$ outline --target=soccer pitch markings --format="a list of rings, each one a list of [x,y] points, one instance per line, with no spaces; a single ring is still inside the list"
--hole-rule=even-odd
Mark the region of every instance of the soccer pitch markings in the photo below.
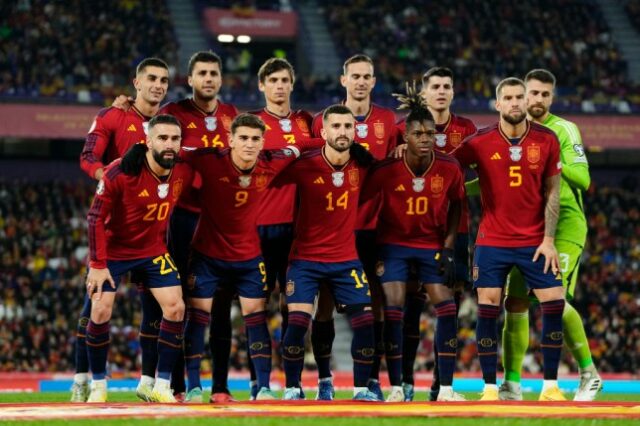
[[[37,404],[0,404],[0,421],[17,420],[82,419],[183,417],[279,417],[283,416],[308,417],[491,417],[613,419],[640,419],[640,404],[632,402],[589,402],[585,403],[565,402],[475,402],[435,403],[423,402],[401,403],[368,403],[348,401],[319,402],[315,401],[303,401],[287,402],[279,401],[257,402],[230,403],[225,405],[201,404],[159,404],[137,403],[75,404],[69,403]]]

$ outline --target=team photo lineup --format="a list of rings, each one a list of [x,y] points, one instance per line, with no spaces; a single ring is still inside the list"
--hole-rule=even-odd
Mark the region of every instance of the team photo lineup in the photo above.
[[[106,403],[111,314],[118,310],[117,289],[123,279],[137,286],[142,314],[139,333],[142,367],[136,394],[142,401],[166,403],[204,403],[201,369],[208,333],[212,359],[212,403],[234,402],[228,386],[232,302],[237,298],[247,334],[252,400],[335,399],[331,357],[335,336],[334,315],[345,315],[352,329],[353,399],[359,401],[466,401],[453,382],[458,352],[458,315],[463,289],[474,289],[477,307],[476,343],[484,386],[480,401],[522,400],[521,372],[529,341],[529,307],[538,305],[541,312],[540,346],[544,372],[539,401],[565,401],[557,381],[562,348],[566,345],[579,367],[580,380],[574,401],[593,401],[603,384],[594,364],[580,313],[571,305],[588,228],[581,195],[590,185],[589,167],[578,126],[552,113],[557,79],[551,72],[540,67],[520,76],[505,76],[495,87],[495,123],[484,128],[451,111],[456,76],[445,66],[425,68],[421,81],[407,81],[404,93],[395,93],[398,111],[376,105],[371,97],[376,83],[376,62],[363,53],[346,58],[339,79],[345,99],[313,115],[290,105],[296,74],[291,64],[281,56],[266,60],[258,70],[258,87],[266,107],[244,113],[219,99],[224,61],[211,50],[192,54],[186,76],[193,93],[181,101],[166,103],[170,67],[160,58],[144,58],[135,68],[135,98],[122,95],[95,116],[80,158],[81,169],[97,183],[87,220],[89,247],[85,302],[78,321],[75,370],[71,402]],[[418,396],[414,387],[414,365],[420,338],[420,315],[428,302],[435,313],[433,382],[427,396]],[[267,323],[267,310],[280,310],[282,325],[279,348],[286,383],[282,393],[271,389],[273,343]],[[319,375],[315,395],[306,394],[301,384],[308,333]],[[476,241],[470,240],[470,199],[482,204]],[[381,364],[386,366],[390,388],[381,388]],[[502,354],[504,379],[498,383],[498,354]],[[504,327],[497,328],[504,303]]]

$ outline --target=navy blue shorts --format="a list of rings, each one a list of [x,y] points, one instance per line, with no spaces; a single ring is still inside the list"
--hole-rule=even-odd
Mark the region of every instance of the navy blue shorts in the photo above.
[[[199,214],[182,208],[176,207],[171,215],[169,224],[168,237],[168,249],[184,280],[188,276],[187,269],[191,242],[199,219]]]
[[[176,286],[180,285],[180,276],[174,261],[168,253],[159,256],[132,260],[107,260],[107,267],[117,287],[121,280],[122,276],[131,271],[133,276],[135,276],[136,282],[143,283],[146,288],[159,288]],[[108,282],[103,283],[103,291],[109,291],[113,292],[117,290],[112,288]]]
[[[436,258],[440,250],[430,249],[422,249],[396,245],[386,244],[380,247],[380,260],[377,265],[376,272],[382,284],[389,282],[398,281],[406,283],[410,277],[417,277],[421,284],[431,284],[435,283],[440,284],[444,283],[443,277],[439,272],[439,265]]]
[[[262,255],[250,260],[238,262],[231,262],[212,258],[204,255],[194,250],[191,255],[189,270],[190,271],[185,290],[188,298],[212,298],[219,287],[226,285],[233,285],[240,297],[258,299],[266,297],[266,270]]]
[[[560,273],[556,274],[550,271],[545,274],[544,269],[545,259],[541,255],[536,262],[531,262],[537,247],[530,247],[510,248],[483,246],[476,246],[474,258],[473,273],[474,288],[503,288],[509,273],[514,266],[518,268],[526,280],[527,286],[531,289],[542,289],[562,286],[562,278]]]
[[[371,304],[371,298],[367,279],[359,260],[355,260],[343,262],[316,262],[301,260],[293,260],[290,264],[287,275],[287,282],[285,287],[286,303],[302,303],[313,304],[321,282],[325,282],[329,284],[336,303],[342,305]]]
[[[258,226],[258,232],[260,237],[261,249],[266,267],[267,279],[267,283],[269,290],[274,290],[277,282],[283,285],[286,281],[286,273],[288,265],[288,259],[293,239],[293,229],[292,224],[281,224]]]
[[[469,235],[466,233],[458,233],[456,238],[454,259],[456,268],[456,282],[463,282],[468,283],[470,282],[469,267],[470,262],[469,239]]]

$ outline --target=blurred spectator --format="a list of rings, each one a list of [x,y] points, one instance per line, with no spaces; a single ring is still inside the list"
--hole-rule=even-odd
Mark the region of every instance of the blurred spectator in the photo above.
[[[2,2],[0,6],[0,95],[16,97],[54,97],[77,102],[77,93],[90,90],[92,102],[99,101],[129,89],[137,63],[146,57],[158,56],[170,64],[175,64],[177,45],[169,12],[164,1],[144,0],[113,0],[98,2],[90,2],[79,0],[24,0],[16,2]]]
[[[445,0],[437,2],[422,0],[408,2],[389,0],[360,0],[346,4],[338,0],[329,0],[322,3],[332,34],[343,58],[363,51],[375,60],[379,89],[384,93],[398,92],[407,79],[419,80],[425,70],[434,65],[446,65],[454,70],[457,103],[467,106],[492,98],[494,85],[507,76],[522,76],[532,68],[547,68],[557,75],[560,95],[568,101],[561,108],[566,111],[580,111],[581,100],[591,98],[590,89],[600,94],[602,102],[593,100],[597,112],[619,112],[619,98],[629,100],[631,85],[627,77],[627,65],[611,39],[609,29],[596,0],[536,0],[514,3],[507,0],[488,2],[473,0]]]

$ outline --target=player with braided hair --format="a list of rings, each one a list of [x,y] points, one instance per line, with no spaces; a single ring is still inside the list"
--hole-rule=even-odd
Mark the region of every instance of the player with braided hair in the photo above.
[[[464,197],[464,177],[458,161],[434,150],[436,130],[434,119],[414,82],[403,95],[393,94],[401,103],[399,109],[410,110],[406,120],[406,130],[403,137],[408,146],[402,157],[386,159],[374,166],[364,187],[361,202],[379,195],[382,201],[378,222],[379,261],[376,266],[376,273],[380,280],[385,297],[384,317],[385,321],[384,335],[388,370],[392,389],[387,401],[401,401],[405,399],[402,383],[403,315],[409,271],[413,265],[416,269],[420,285],[425,286],[430,299],[434,304],[437,316],[436,341],[440,366],[439,375],[441,386],[438,401],[461,401],[465,398],[453,391],[452,383],[457,349],[457,335],[456,310],[452,290],[455,279],[454,246]]]

